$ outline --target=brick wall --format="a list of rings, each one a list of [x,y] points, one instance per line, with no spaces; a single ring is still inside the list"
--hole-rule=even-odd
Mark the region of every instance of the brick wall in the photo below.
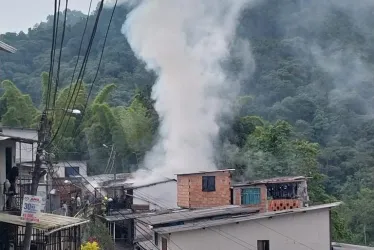
[[[180,175],[177,177],[178,185],[177,206],[185,208],[201,208],[218,206],[231,205],[231,174],[228,170],[224,172],[217,172],[200,174]],[[215,176],[215,191],[211,192],[202,192],[202,176]]]

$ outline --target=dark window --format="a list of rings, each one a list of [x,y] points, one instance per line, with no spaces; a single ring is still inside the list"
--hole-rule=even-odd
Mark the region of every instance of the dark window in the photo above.
[[[5,150],[5,157],[6,171],[6,175],[8,175],[5,177],[9,179],[9,175],[11,171],[13,164],[12,148],[8,147]]]
[[[166,238],[162,238],[162,250],[168,250],[167,243],[167,239]]]
[[[269,250],[270,248],[269,244],[269,240],[258,240],[257,243],[257,250]]]
[[[78,176],[79,176],[79,167],[65,167],[65,177]]]
[[[158,233],[155,232],[154,235],[154,239],[156,247],[157,246],[159,245],[158,242]]]
[[[202,179],[202,191],[205,192],[212,192],[216,190],[215,187],[215,176],[203,176]]]

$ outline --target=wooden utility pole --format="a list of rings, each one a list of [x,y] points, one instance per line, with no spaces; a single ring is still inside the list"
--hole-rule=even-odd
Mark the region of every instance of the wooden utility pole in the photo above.
[[[30,195],[36,195],[37,193],[39,182],[41,178],[46,174],[45,170],[43,171],[41,167],[45,156],[43,155],[47,140],[47,135],[49,132],[49,125],[46,111],[43,111],[38,132],[38,140],[37,149],[34,167],[32,174],[32,181],[31,186]],[[24,245],[24,250],[29,250],[31,246],[32,231],[33,223],[26,223],[26,227],[23,245]]]

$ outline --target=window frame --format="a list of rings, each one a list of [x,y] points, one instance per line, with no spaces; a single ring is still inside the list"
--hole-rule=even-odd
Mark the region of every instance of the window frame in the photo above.
[[[257,205],[261,204],[261,188],[259,187],[248,187],[246,188],[242,188],[240,193],[241,197],[241,205]],[[247,191],[257,191],[252,193]],[[248,199],[248,204],[247,202],[243,202],[247,199]],[[246,199],[244,198],[247,197]]]
[[[64,171],[65,177],[66,178],[70,178],[68,177],[80,175],[80,167],[78,166],[68,166],[70,167],[65,167]],[[75,173],[73,174],[69,174],[69,170],[73,171]]]
[[[168,242],[167,238],[163,237],[161,237],[161,249],[163,250],[167,250],[168,248]]]
[[[216,190],[216,176],[202,176],[202,192],[215,192]]]
[[[268,240],[257,240],[257,250],[270,250],[270,241]]]

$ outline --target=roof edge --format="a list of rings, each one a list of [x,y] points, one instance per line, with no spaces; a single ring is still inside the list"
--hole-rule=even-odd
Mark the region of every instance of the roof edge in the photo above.
[[[186,224],[179,226],[174,226],[155,228],[152,230],[161,234],[180,232],[187,231],[195,230],[204,228],[217,226],[235,223],[239,222],[243,222],[252,220],[256,220],[278,216],[287,215],[306,212],[311,211],[326,209],[330,209],[338,206],[342,204],[342,202],[335,202],[333,203],[325,204],[308,207],[299,208],[297,209],[287,210],[272,212],[261,213],[253,215],[244,216],[240,217],[232,218],[219,219],[210,221],[197,221],[195,225]]]
[[[174,175],[180,176],[189,175],[204,174],[212,173],[221,172],[232,172],[236,170],[237,169],[220,169],[222,170],[218,170],[202,171],[197,172],[183,173],[176,174]]]

